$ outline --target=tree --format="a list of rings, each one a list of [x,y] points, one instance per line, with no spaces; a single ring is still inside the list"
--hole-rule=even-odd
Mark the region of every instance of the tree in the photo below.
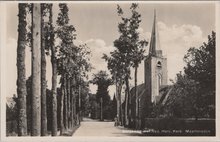
[[[98,103],[100,103],[100,120],[103,121],[103,109],[107,104],[108,106],[109,100],[110,102],[110,97],[108,93],[108,87],[113,83],[111,79],[109,78],[107,73],[106,72],[101,70],[97,74],[93,74],[93,78],[90,82],[97,85],[98,87],[96,95],[97,95],[96,98]]]
[[[90,112],[89,108],[90,110],[89,105],[89,83],[84,80],[82,80],[81,83],[81,89],[82,87],[81,92],[81,109],[83,116],[88,116],[89,114],[89,110]]]
[[[134,2],[131,6],[132,16],[129,20],[130,23],[129,28],[130,28],[131,40],[133,46],[132,47],[131,58],[132,66],[133,66],[135,70],[134,75],[134,82],[135,86],[134,87],[135,91],[136,105],[136,118],[139,119],[138,116],[139,116],[138,111],[138,97],[139,99],[137,92],[137,77],[138,67],[141,62],[144,58],[144,51],[145,53],[144,47],[147,46],[148,42],[147,44],[146,40],[140,40],[139,38],[139,34],[137,30],[138,30],[141,20],[141,15],[137,12],[138,4],[134,4]],[[128,88],[127,92],[129,92],[131,90]],[[136,122],[136,127],[137,129],[138,125]]]
[[[124,65],[125,65],[123,61],[122,60],[120,53],[118,50],[114,50],[114,51],[110,53],[112,55],[109,57],[105,54],[104,53],[103,57],[108,63],[107,62],[107,66],[110,71],[112,75],[112,78],[115,84],[116,88],[117,107],[117,116],[119,120],[121,126],[123,123],[122,113],[121,96],[122,86],[123,86],[126,74],[126,70],[124,69]]]
[[[27,125],[26,106],[26,94],[27,96],[26,87],[26,77],[25,58],[25,48],[27,41],[26,37],[27,33],[26,28],[27,23],[26,20],[26,10],[27,4],[23,3],[19,3],[18,5],[19,11],[18,18],[19,16],[18,34],[17,53],[17,86],[18,104],[18,136],[23,136],[27,135]]]
[[[209,117],[214,117],[215,115],[215,86],[215,79],[216,75],[215,68],[216,61],[215,60],[215,50],[216,46],[215,43],[216,33],[212,31],[212,34],[208,36],[208,42],[206,43],[204,42],[202,46],[198,48],[190,48],[187,53],[184,57],[184,61],[186,62],[186,67],[184,67],[184,71],[186,75],[189,79],[194,80],[197,84],[198,82],[198,87],[197,94],[200,95],[196,98],[197,100],[197,107],[200,108],[200,112],[196,112],[201,114],[203,112],[208,112],[205,114]]]
[[[211,36],[210,34],[208,37],[208,43],[206,43],[204,42],[202,46],[198,48],[196,48],[194,47],[189,49],[187,53],[184,57],[184,61],[185,61],[187,65],[186,66],[184,69],[185,73],[189,78],[199,82],[202,88],[207,88],[207,91],[214,90],[215,90],[215,74],[216,76],[215,69],[215,62],[216,64],[215,57],[215,43],[216,33],[214,32],[213,31]]]
[[[57,134],[57,61],[56,50],[57,50],[55,46],[54,47],[54,43],[55,33],[53,23],[53,15],[52,10],[53,6],[52,4],[48,4],[47,7],[49,15],[49,20],[48,24],[46,28],[46,42],[48,50],[50,49],[51,51],[51,55],[52,73],[52,90],[51,88],[52,94],[52,136],[56,136]]]
[[[40,135],[41,121],[41,78],[40,72],[41,64],[41,21],[41,8],[40,4],[33,4],[32,19],[32,129],[31,134],[32,136],[36,136]]]
[[[197,118],[201,117],[210,118],[215,118],[215,32],[213,32],[211,36],[208,36],[208,43],[203,43],[202,47],[196,48],[190,48],[187,53],[184,57],[184,61],[186,62],[186,66],[184,69],[185,74],[181,73],[181,72],[177,74],[177,78],[170,96],[165,106],[169,110],[168,113],[176,117],[192,117]]]
[[[58,72],[61,76],[62,81],[61,79],[62,92],[61,101],[64,101],[62,102],[61,103],[61,109],[64,109],[62,110],[61,111],[61,130],[60,135],[62,135],[65,127],[65,130],[69,129],[68,128],[68,110],[67,100],[68,102],[67,95],[67,72],[66,67],[65,65],[69,47],[72,42],[73,37],[70,37],[70,34],[75,30],[73,26],[72,28],[72,30],[68,24],[69,22],[68,12],[69,10],[66,4],[59,4],[60,12],[58,15],[58,17],[56,22],[58,26],[57,31],[56,29],[57,37],[61,40],[61,44],[58,47],[59,51],[58,56]]]
[[[173,87],[167,102],[165,106],[166,109],[169,110],[166,115],[167,116],[171,116],[180,118],[189,117],[197,117],[197,116],[199,109],[197,103],[198,105],[198,97],[200,97],[198,93],[198,82],[197,84],[194,80],[190,79],[185,75],[181,72],[177,74],[177,79],[173,86]]]
[[[46,78],[46,60],[45,43],[46,45],[45,36],[45,30],[46,32],[44,18],[45,18],[47,11],[47,4],[41,4],[41,136],[46,136],[47,134],[47,119],[46,96],[46,89],[47,85]]]
[[[64,126],[66,130],[70,127],[70,123],[69,119],[71,119],[70,112],[70,103],[71,101],[70,96],[71,88],[70,90],[71,83],[70,79],[72,78],[73,79],[74,78],[71,73],[71,69],[74,65],[74,61],[76,53],[75,54],[76,48],[76,46],[74,46],[73,41],[74,40],[76,35],[74,34],[75,30],[74,26],[69,24],[68,10],[69,11],[67,4],[59,4],[60,12],[58,15],[57,21],[56,21],[58,28],[57,26],[56,34],[57,36],[60,40],[61,41],[58,47],[58,60],[57,58],[58,64],[58,72],[61,77],[62,94],[61,99],[61,109],[64,109],[60,111],[63,122],[61,120],[60,124],[64,122]],[[63,128],[63,124],[61,124],[61,134],[62,136]],[[61,113],[64,112],[64,115]]]
[[[136,91],[137,83],[137,72],[138,66],[144,58],[144,54],[145,50],[143,49],[147,44],[148,43],[144,40],[140,40],[138,31],[139,25],[141,21],[141,15],[137,12],[138,4],[133,3],[130,7],[132,15],[128,18],[124,17],[122,8],[118,5],[117,10],[117,12],[122,21],[122,22],[119,23],[118,27],[120,35],[119,38],[114,41],[114,46],[118,49],[113,52],[111,52],[111,56],[113,56],[113,59],[120,60],[118,61],[122,63],[120,69],[123,68],[122,73],[125,75],[123,79],[125,80],[126,89],[125,102],[125,125],[128,125],[128,103],[130,94],[130,90],[129,83],[131,69],[129,68],[134,67],[135,69],[135,86],[136,106],[137,104],[138,106],[137,95],[137,89]],[[104,56],[105,59],[110,62],[112,60],[106,56]],[[110,68],[116,68],[113,66],[109,65]],[[136,113],[138,112],[136,109]],[[137,106],[136,107],[137,110]]]
[[[81,102],[82,101],[81,97],[83,90],[81,89],[86,89],[88,87],[84,84],[87,82],[83,80],[85,79],[88,80],[88,76],[87,73],[92,70],[90,69],[92,68],[90,62],[89,64],[90,57],[90,53],[91,53],[88,49],[87,45],[85,44],[81,44],[83,45],[79,45],[79,48],[75,48],[76,50],[76,52],[75,52],[77,56],[75,56],[75,65],[73,66],[73,70],[71,71],[73,74],[73,76],[79,76],[77,77],[76,78],[76,82],[78,90],[79,104],[79,110],[78,114],[80,119],[78,120],[81,120],[81,111],[82,107]]]

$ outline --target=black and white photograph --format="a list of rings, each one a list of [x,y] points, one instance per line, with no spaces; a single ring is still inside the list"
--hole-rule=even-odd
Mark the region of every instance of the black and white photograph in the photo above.
[[[13,1],[1,1],[0,6],[1,19],[0,23],[1,35],[0,39],[1,67],[1,139],[7,141],[23,140],[37,137],[39,141],[50,140],[67,140],[72,141],[83,138],[88,141],[95,138],[99,139],[103,138],[107,141],[122,140],[136,140],[141,139],[147,141],[149,138],[162,141],[174,138],[181,140],[187,138],[192,141],[196,138],[213,141],[219,140],[219,99],[218,85],[219,81],[217,73],[218,69],[217,41],[219,34],[219,1],[91,1]]]

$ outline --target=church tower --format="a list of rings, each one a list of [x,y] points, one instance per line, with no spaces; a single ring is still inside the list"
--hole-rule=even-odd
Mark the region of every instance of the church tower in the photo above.
[[[145,81],[147,100],[150,101],[150,99],[152,103],[156,103],[158,102],[159,90],[161,86],[166,85],[167,85],[167,59],[164,57],[161,49],[160,46],[159,38],[157,26],[156,11],[154,11],[154,18],[152,31],[151,36],[149,51],[148,55],[145,60]]]

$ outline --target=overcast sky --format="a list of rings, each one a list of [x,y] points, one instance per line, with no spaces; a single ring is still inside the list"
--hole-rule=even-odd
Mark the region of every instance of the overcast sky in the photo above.
[[[142,21],[139,30],[142,38],[149,40],[152,28],[153,20],[153,12],[155,8],[157,12],[158,28],[161,48],[168,61],[168,79],[175,79],[175,74],[184,69],[183,68],[184,64],[183,57],[189,47],[197,47],[201,45],[203,41],[207,41],[207,36],[213,30],[215,31],[215,3],[203,3],[199,2],[189,3],[175,3],[139,3],[139,11],[142,17]],[[74,43],[86,43],[92,52],[91,58],[91,62],[94,68],[90,74],[95,73],[99,70],[107,70],[107,65],[103,59],[101,59],[103,53],[109,54],[110,51],[114,50],[113,41],[118,38],[118,24],[120,19],[117,15],[117,2],[99,3],[86,3],[68,3],[69,9],[70,24],[74,25],[77,31],[77,41]],[[7,86],[6,90],[7,92],[7,96],[11,96],[12,94],[16,94],[16,81],[17,77],[16,68],[16,64],[17,32],[18,20],[17,16],[18,12],[17,4],[11,3],[6,5],[7,13],[7,33],[6,52]],[[27,49],[26,61],[27,67],[27,78],[31,73],[31,60],[30,49]],[[49,56],[47,59],[47,72],[48,88],[51,88],[51,66]],[[144,77],[143,62],[138,69],[138,84],[143,83]],[[130,14],[129,9],[130,4],[124,2],[119,4],[123,9],[127,16]],[[58,12],[58,7],[56,3],[54,6],[54,22]],[[92,93],[96,93],[96,86],[91,85],[90,88]],[[111,97],[114,93],[114,85],[109,90]],[[133,79],[130,82],[133,87]],[[148,52],[148,47],[145,48]],[[131,75],[133,77],[133,71]]]

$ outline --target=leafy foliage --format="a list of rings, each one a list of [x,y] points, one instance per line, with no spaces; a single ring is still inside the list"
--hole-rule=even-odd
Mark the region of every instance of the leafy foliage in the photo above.
[[[140,40],[139,35],[138,29],[141,21],[141,14],[137,11],[138,7],[138,3],[132,3],[130,7],[131,13],[131,17],[124,17],[124,13],[122,9],[118,4],[117,7],[117,11],[118,15],[121,19],[121,21],[118,25],[118,31],[120,35],[119,38],[114,41],[114,46],[117,48],[112,52],[110,53],[111,57],[106,56],[104,53],[103,57],[108,63],[108,68],[110,71],[115,81],[116,87],[116,91],[119,97],[117,98],[120,98],[122,85],[125,83],[126,87],[126,93],[125,100],[126,102],[125,109],[126,116],[127,112],[128,104],[129,90],[130,92],[129,83],[130,75],[131,71],[131,67],[135,67],[135,89],[137,86],[137,70],[138,66],[144,58],[144,52],[145,52],[144,48],[148,43],[144,40]]]
[[[173,90],[165,106],[166,114],[178,117],[193,117],[197,118],[201,117],[210,118],[215,118],[215,32],[212,32],[212,36],[208,36],[208,43],[204,42],[202,46],[198,48],[190,48],[187,53],[184,57],[184,60],[187,64],[185,68],[184,67],[185,74],[181,73],[177,74],[177,81],[174,83]]]
[[[206,43],[204,42],[202,46],[198,48],[196,48],[194,47],[189,49],[187,54],[184,56],[184,60],[187,64],[187,65],[184,69],[184,70],[186,74],[189,78],[194,80],[198,82],[201,86],[203,89],[203,87],[207,88],[208,91],[213,90],[215,90],[215,74],[216,76],[215,69],[215,43],[216,33],[214,32],[213,31],[211,36],[210,34],[208,37],[208,43]]]
[[[58,57],[57,55],[58,61],[58,68],[59,74],[66,73],[67,73],[69,77],[73,77],[75,75],[79,75],[83,77],[86,77],[86,72],[90,71],[91,67],[89,63],[89,58],[90,52],[86,44],[78,46],[76,46],[73,42],[76,38],[75,30],[74,26],[69,24],[69,20],[68,13],[69,10],[67,4],[59,4],[60,12],[58,15],[57,21],[56,22],[58,27],[57,27],[56,32],[57,38],[60,40],[60,44],[57,46],[58,50]]]
[[[112,83],[112,79],[109,78],[107,73],[105,72],[107,71],[101,71],[103,70],[99,71],[97,74],[93,74],[93,79],[89,82],[95,84],[98,86],[98,87],[96,95],[97,102],[100,102],[100,98],[104,99],[103,100],[103,104],[106,105],[109,103],[110,97],[108,93],[108,88],[111,84],[112,86],[113,81]]]
[[[138,67],[138,66],[144,58],[144,52],[145,52],[144,48],[147,44],[148,43],[144,40],[140,40],[139,37],[138,29],[141,21],[141,15],[137,12],[138,4],[134,3],[133,2],[130,8],[132,13],[132,16],[128,18],[123,17],[123,13],[124,13],[122,9],[118,4],[117,9],[118,14],[122,21],[123,22],[120,22],[118,26],[118,30],[120,34],[119,38],[114,41],[114,45],[117,49],[110,53],[112,57],[108,57],[105,53],[103,57],[108,63],[108,68],[113,76],[115,78],[123,80],[126,78],[124,77],[130,78],[130,67]]]

